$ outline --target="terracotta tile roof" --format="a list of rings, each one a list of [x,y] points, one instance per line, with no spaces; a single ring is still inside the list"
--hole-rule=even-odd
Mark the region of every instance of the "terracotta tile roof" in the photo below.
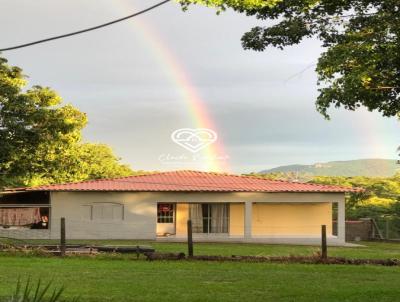
[[[184,170],[180,171],[165,172],[110,179],[104,179],[72,183],[48,185],[28,188],[11,189],[8,191],[143,191],[152,191],[156,192],[167,191],[220,192],[351,192],[360,191],[360,189],[345,187],[325,185],[291,182],[275,180],[268,180],[253,176],[244,176],[204,172]]]

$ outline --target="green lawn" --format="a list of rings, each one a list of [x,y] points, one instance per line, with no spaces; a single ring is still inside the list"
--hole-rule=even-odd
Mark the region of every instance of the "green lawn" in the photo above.
[[[398,301],[400,294],[400,267],[324,265],[288,264],[175,261],[150,262],[143,260],[134,260],[127,257],[71,257],[66,259],[20,256],[8,256],[0,253],[0,297],[11,293],[18,278],[30,276],[47,280],[55,280],[56,284],[66,286],[66,296],[81,295],[81,301],[239,301],[243,299],[247,302],[256,301]],[[307,254],[317,251],[317,247],[273,245],[237,244],[195,244],[195,252],[199,254],[225,254],[274,255]],[[383,243],[368,243],[366,248],[329,248],[330,255],[354,257],[379,258],[400,257],[400,245]],[[185,244],[148,243],[160,251],[185,251]],[[134,242],[120,241],[113,241],[108,244],[130,244]]]

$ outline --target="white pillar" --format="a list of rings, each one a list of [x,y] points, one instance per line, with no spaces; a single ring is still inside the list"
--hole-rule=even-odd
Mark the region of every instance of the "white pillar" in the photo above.
[[[252,236],[252,209],[253,203],[249,201],[247,201],[245,202],[244,221],[244,238],[246,239],[250,239]]]
[[[339,201],[338,204],[338,209],[337,228],[337,236],[340,242],[345,242],[345,201],[343,197],[343,200]]]

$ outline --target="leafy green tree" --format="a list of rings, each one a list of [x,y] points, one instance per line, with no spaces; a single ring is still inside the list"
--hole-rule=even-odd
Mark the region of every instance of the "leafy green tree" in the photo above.
[[[352,177],[334,177],[320,176],[316,177],[310,182],[331,185],[336,185],[365,188],[365,192],[348,194],[346,198],[346,216],[350,219],[354,219],[368,217],[378,219],[387,216],[391,216],[400,218],[400,174],[396,174],[395,176],[386,178]]]
[[[20,68],[7,65],[7,59],[0,58],[0,186],[35,185],[58,182],[73,181],[104,177],[124,176],[133,173],[128,167],[119,163],[119,159],[114,156],[111,149],[105,145],[85,144],[81,142],[81,132],[87,122],[86,115],[71,105],[63,105],[61,98],[57,93],[49,88],[34,86],[27,89],[27,81]]]
[[[79,146],[79,155],[76,157],[79,159],[82,173],[84,173],[84,178],[89,179],[108,178],[132,175],[133,173],[129,166],[119,163],[120,158],[117,158],[114,154],[110,146],[104,144],[100,144],[86,143]]]
[[[399,97],[400,89],[400,2],[396,0],[287,0],[276,1],[194,0],[192,1],[182,1],[185,5],[189,2],[209,5],[222,9],[229,7],[241,13],[253,16],[262,21],[269,20],[276,21],[274,25],[256,26],[242,36],[242,43],[245,49],[263,51],[269,46],[281,49],[291,45],[298,44],[306,38],[315,37],[320,39],[325,50],[319,58],[316,69],[318,75],[319,95],[316,102],[317,110],[329,119],[328,111],[330,107],[343,107],[349,110],[355,110],[362,106],[371,111],[376,110],[389,117],[399,115],[400,111],[400,101]]]
[[[388,216],[395,219],[397,225],[397,231],[400,236],[400,172],[392,177],[371,177],[357,176],[353,177],[333,176],[315,176],[293,173],[275,172],[277,173],[260,174],[254,173],[246,174],[249,175],[274,180],[296,181],[330,185],[362,188],[366,191],[360,192],[350,193],[346,195],[346,219],[373,218],[377,220],[381,220]]]
[[[244,9],[253,9],[262,8],[266,6],[273,6],[281,0],[181,0],[179,1],[185,9],[191,4],[198,4],[205,5],[211,7],[217,8],[220,10],[224,10],[227,8],[233,8],[241,11]]]

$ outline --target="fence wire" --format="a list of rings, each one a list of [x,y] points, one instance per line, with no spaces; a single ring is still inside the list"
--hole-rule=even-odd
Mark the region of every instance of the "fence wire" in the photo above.
[[[400,240],[400,217],[384,217],[376,219],[375,219],[378,229],[379,227],[380,232],[384,238],[385,239],[393,239]]]

